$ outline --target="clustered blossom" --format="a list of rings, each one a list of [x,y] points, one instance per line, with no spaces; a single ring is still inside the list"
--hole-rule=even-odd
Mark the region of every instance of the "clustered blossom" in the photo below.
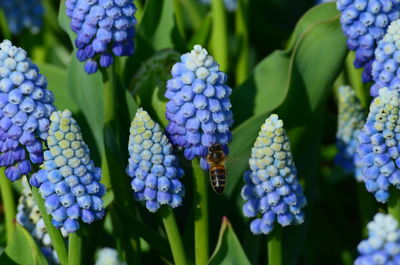
[[[47,89],[47,81],[45,77],[39,73],[39,68],[28,58],[25,50],[12,46],[11,41],[5,40],[0,45],[0,167],[6,167],[5,174],[11,181],[19,180],[22,175],[28,174],[31,170],[31,163],[36,164],[41,164],[43,160],[42,140],[46,140],[50,123],[49,117],[55,109],[53,104],[54,100],[52,92]]]
[[[364,265],[369,264],[373,265],[384,264],[393,264],[391,265],[399,264],[400,244],[400,232],[397,221],[390,215],[386,215],[382,213],[378,213],[371,222],[367,225],[368,231],[368,238],[360,242],[358,249],[360,256],[355,260],[354,265]]]
[[[338,118],[338,129],[336,134],[338,153],[335,158],[335,162],[339,165],[342,166],[345,171],[350,172],[354,172],[357,180],[361,182],[360,162],[360,158],[356,150],[359,144],[357,137],[364,124],[365,116],[363,109],[353,89],[348,86],[342,86],[339,88],[338,105],[339,109]]]
[[[273,230],[275,221],[282,226],[286,226],[294,224],[300,224],[304,222],[304,214],[303,209],[306,204],[306,198],[304,197],[302,188],[297,179],[297,171],[293,161],[288,138],[283,127],[283,123],[276,114],[272,114],[265,122],[262,126],[257,139],[252,149],[251,156],[249,163],[251,171],[245,171],[244,176],[245,183],[241,193],[244,200],[246,201],[243,207],[243,212],[246,217],[255,218],[249,226],[253,234],[268,234]]]
[[[375,51],[375,59],[372,65],[372,75],[375,83],[371,87],[370,94],[374,97],[378,96],[380,88],[385,87],[389,88],[391,90],[400,90],[400,71],[398,71],[399,66],[400,62],[400,42],[399,38],[400,36],[399,32],[400,28],[400,20],[396,20],[391,23],[383,39],[378,42],[378,46]]]
[[[95,265],[126,265],[126,263],[121,261],[119,259],[117,250],[110,248],[103,248],[98,251]]]
[[[0,3],[0,8],[3,12],[7,20],[8,26],[12,34],[20,34],[24,29],[28,29],[31,33],[35,34],[38,33],[43,23],[42,19],[43,19],[44,10],[40,0],[2,0]]]
[[[56,253],[54,249],[49,235],[46,228],[38,207],[34,199],[31,191],[27,181],[24,178],[22,182],[23,186],[22,194],[19,199],[18,210],[16,217],[16,221],[21,225],[27,229],[36,241],[45,257],[53,264],[60,264]],[[64,236],[66,236],[65,231],[62,231]]]
[[[52,215],[52,224],[58,228],[62,228],[69,233],[76,232],[79,228],[79,219],[86,223],[91,223],[96,220],[103,218],[104,214],[103,202],[102,197],[105,193],[105,189],[104,185],[100,183],[101,175],[101,169],[94,166],[93,162],[90,158],[90,153],[88,147],[83,140],[79,125],[73,118],[69,110],[54,112],[51,116],[51,123],[47,140],[47,144],[50,149],[44,152],[45,161],[41,170],[33,175],[30,181],[33,186],[38,187],[41,194],[45,201],[46,210]]]
[[[362,177],[368,191],[374,194],[377,201],[383,203],[387,202],[389,195],[389,188],[390,184],[394,185],[396,188],[400,188],[400,163],[398,135],[400,128],[399,112],[400,96],[398,92],[384,87],[379,90],[379,96],[375,98],[371,104],[367,120],[362,130],[358,135],[359,144],[357,151],[361,157],[360,162]]]
[[[400,16],[400,0],[337,0],[337,8],[341,13],[341,17],[340,21],[342,26],[343,31],[347,38],[347,45],[350,50],[355,51],[355,57],[354,65],[356,68],[360,68],[364,67],[364,71],[362,77],[364,82],[368,82],[372,81],[371,70],[374,57],[374,52],[378,41],[383,38],[387,28],[392,21],[397,20]]]
[[[174,77],[167,82],[167,89],[164,96],[169,99],[166,108],[166,118],[170,121],[166,129],[171,142],[175,145],[184,147],[184,155],[189,161],[197,157],[201,157],[201,165],[203,169],[208,170],[208,164],[205,158],[208,152],[208,148],[215,144],[220,144],[224,146],[226,152],[228,152],[227,144],[231,141],[232,136],[230,130],[233,121],[229,96],[231,95],[232,89],[225,84],[227,78],[226,74],[219,70],[219,66],[208,52],[199,45],[195,45],[192,51],[181,56],[181,62],[176,63],[172,68],[171,72]]]
[[[163,133],[159,125],[153,121],[146,111],[140,108],[137,111],[131,125],[128,149],[130,154],[129,163],[126,172],[132,178],[131,185],[134,192],[134,196],[137,201],[146,201],[146,208],[151,212],[155,212],[159,209],[161,205],[167,205],[173,208],[181,205],[184,192],[184,188],[179,179],[183,176],[184,172],[178,165],[178,160],[173,153],[173,149],[167,138]]]
[[[113,63],[114,59],[113,55],[118,56],[131,56],[134,52],[134,45],[133,38],[135,34],[135,28],[136,20],[134,16],[136,8],[132,1],[126,0],[66,0],[66,10],[67,16],[71,18],[70,27],[77,35],[75,45],[77,49],[77,57],[81,62],[86,61],[85,66],[85,71],[89,74],[97,72],[99,66],[107,68]]]
[[[236,11],[238,4],[238,0],[224,0],[223,2],[226,9],[227,10],[230,12],[232,12]],[[200,0],[201,2],[206,4],[209,5],[211,4],[211,0]]]

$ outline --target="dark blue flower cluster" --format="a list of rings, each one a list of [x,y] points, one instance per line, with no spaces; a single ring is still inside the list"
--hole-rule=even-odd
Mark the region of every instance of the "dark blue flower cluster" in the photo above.
[[[382,213],[378,213],[368,225],[368,239],[363,240],[358,246],[358,250],[361,255],[355,260],[354,265],[376,265],[380,264],[385,265],[396,265],[400,263],[400,232],[397,221],[390,215],[386,215]]]
[[[38,244],[42,252],[51,264],[59,264],[58,257],[54,249],[49,235],[46,228],[38,207],[34,199],[30,187],[25,177],[22,182],[23,186],[22,194],[19,199],[18,210],[16,217],[16,221],[21,225],[26,228]],[[62,230],[64,238],[66,234],[64,230]]]
[[[368,191],[374,194],[377,201],[383,203],[387,202],[389,195],[389,187],[391,184],[400,189],[400,155],[398,146],[399,142],[398,134],[400,122],[399,118],[400,96],[398,91],[394,91],[384,87],[379,90],[379,96],[375,98],[371,104],[367,120],[361,132],[358,134],[359,144],[357,151],[361,159],[360,164],[362,172],[362,177]]]
[[[224,146],[226,154],[228,152],[227,145],[231,140],[232,136],[230,130],[230,128],[233,123],[233,116],[230,110],[231,106],[229,97],[231,94],[232,89],[225,84],[227,78],[225,73],[219,70],[219,66],[208,52],[199,45],[195,45],[192,51],[181,56],[181,62],[176,63],[173,67],[171,72],[173,77],[167,83],[167,89],[164,96],[169,99],[166,108],[166,118],[170,121],[166,129],[169,137],[172,143],[185,148],[184,153],[185,157],[189,160],[199,157],[201,158],[201,167],[206,170],[208,169],[208,164],[205,158],[208,153],[208,148],[215,144],[220,144]]]
[[[392,21],[397,20],[400,16],[400,2],[396,0],[337,0],[337,7],[341,14],[341,19],[340,19],[343,31],[347,37],[347,45],[349,49],[355,51],[356,58],[353,65],[357,68],[365,67],[362,78],[364,82],[368,82],[372,81],[371,70],[374,57],[374,52],[378,41],[383,38],[387,28]]]
[[[54,112],[51,117],[51,123],[47,140],[47,144],[49,148],[44,154],[45,161],[43,165],[43,169],[36,173],[31,177],[30,182],[33,186],[38,187],[41,194],[45,201],[46,210],[52,215],[52,224],[58,228],[62,228],[68,233],[76,232],[79,228],[79,218],[85,223],[91,223],[104,217],[104,212],[102,196],[106,193],[104,185],[100,183],[101,175],[101,169],[94,166],[93,162],[90,158],[90,153],[88,147],[83,140],[79,125],[73,118],[69,110],[62,111]]]
[[[70,25],[72,30],[77,34],[75,45],[77,49],[77,58],[81,61],[86,61],[85,70],[89,75],[98,71],[98,63],[102,67],[108,67],[113,63],[114,59],[113,55],[118,56],[131,56],[134,52],[134,45],[133,38],[135,34],[135,28],[136,20],[134,16],[136,8],[132,1],[126,0],[66,0],[66,13],[71,19]]]
[[[0,7],[3,11],[8,23],[8,27],[13,34],[20,34],[24,29],[28,29],[31,33],[35,34],[39,32],[39,31],[42,26],[42,21],[44,10],[40,0],[2,0],[0,3]]]
[[[39,73],[39,68],[30,61],[23,49],[12,46],[11,41],[5,40],[0,45],[0,166],[6,167],[5,174],[12,181],[18,180],[23,175],[28,174],[31,170],[31,163],[37,164],[41,164],[43,160],[42,140],[46,140],[50,123],[49,117],[55,109],[53,104],[54,98],[52,92],[47,89],[47,81],[45,77]]]
[[[167,205],[173,208],[181,205],[184,192],[184,188],[179,179],[183,176],[184,172],[178,165],[178,160],[173,153],[172,146],[158,124],[153,121],[146,111],[140,108],[137,111],[131,125],[128,150],[130,155],[127,173],[132,179],[131,185],[134,192],[135,199],[139,201],[145,201],[147,209],[151,212],[155,212],[159,209],[161,205]]]
[[[358,181],[362,180],[360,167],[360,158],[356,150],[359,144],[357,137],[364,124],[365,116],[363,109],[353,89],[348,86],[342,86],[339,88],[338,103],[339,110],[338,117],[338,129],[336,134],[338,153],[335,158],[335,162],[343,168],[347,172],[354,172],[355,176]]]
[[[371,87],[370,94],[374,97],[378,96],[380,88],[385,87],[389,88],[391,90],[400,90],[400,71],[398,70],[400,62],[400,41],[397,40],[400,36],[399,32],[400,28],[400,20],[396,20],[391,23],[383,39],[378,42],[378,46],[375,51],[375,59],[372,66],[372,75],[375,82]]]
[[[257,139],[252,150],[251,156],[249,163],[251,171],[245,171],[244,176],[245,183],[241,193],[243,198],[246,202],[243,207],[243,212],[245,216],[251,218],[256,217],[251,223],[250,228],[253,234],[268,234],[273,230],[275,221],[282,226],[286,226],[294,224],[300,224],[304,222],[304,214],[303,209],[306,204],[306,198],[304,197],[302,188],[297,179],[297,171],[295,167],[290,149],[289,141],[284,128],[283,123],[276,114],[272,114],[265,122],[262,126]]]

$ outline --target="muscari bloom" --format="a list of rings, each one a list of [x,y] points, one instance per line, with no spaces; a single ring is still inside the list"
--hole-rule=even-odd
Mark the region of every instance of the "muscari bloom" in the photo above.
[[[170,121],[166,129],[170,139],[173,144],[184,148],[184,155],[189,161],[197,157],[201,158],[201,167],[206,170],[208,169],[208,164],[205,158],[208,152],[208,148],[215,144],[219,144],[223,145],[226,153],[228,152],[227,144],[231,141],[232,137],[230,128],[233,123],[232,112],[230,111],[231,105],[229,97],[233,90],[225,84],[227,78],[226,74],[219,70],[219,66],[208,52],[199,45],[195,45],[192,51],[181,56],[181,62],[176,63],[173,67],[171,71],[173,78],[168,81],[165,96],[169,101],[166,106],[166,118]]]
[[[398,144],[400,128],[399,112],[400,96],[397,91],[390,90],[386,87],[379,90],[379,96],[374,99],[371,104],[367,120],[362,130],[358,135],[359,144],[357,151],[360,157],[360,163],[362,175],[362,179],[366,186],[367,190],[375,195],[376,200],[382,203],[388,202],[389,194],[389,189],[390,183],[399,189],[400,187],[400,160]]]
[[[151,212],[155,212],[159,209],[161,205],[167,205],[173,208],[180,206],[182,202],[182,198],[184,194],[184,187],[179,179],[183,176],[184,172],[178,165],[178,160],[173,153],[173,149],[167,138],[163,133],[159,125],[153,121],[146,111],[140,108],[137,111],[131,125],[128,149],[130,155],[129,164],[126,170],[127,174],[132,178],[131,185],[134,192],[135,200],[146,202],[146,208]]]
[[[338,153],[335,158],[335,162],[343,168],[347,172],[354,172],[357,180],[361,182],[360,162],[360,158],[356,150],[359,144],[357,137],[364,124],[365,116],[363,109],[353,89],[348,86],[341,86],[339,89],[338,105],[339,109],[338,118],[338,129],[336,134]]]
[[[51,116],[51,123],[47,140],[47,144],[50,149],[44,152],[45,161],[41,170],[36,173],[31,177],[30,182],[33,186],[38,187],[41,194],[45,201],[46,210],[52,215],[52,222],[55,227],[62,228],[68,233],[76,232],[79,228],[79,219],[85,223],[91,223],[104,217],[104,212],[102,196],[106,193],[104,185],[100,183],[101,175],[101,169],[96,167],[90,157],[88,146],[84,143],[79,126],[69,110],[54,112]]]
[[[371,87],[370,94],[375,97],[378,96],[379,89],[383,87],[387,87],[391,90],[400,90],[400,71],[398,70],[400,62],[400,40],[398,40],[400,36],[399,32],[400,28],[400,20],[396,20],[391,23],[383,39],[378,42],[378,46],[375,51],[375,59],[372,65],[372,75],[375,82]]]
[[[372,81],[371,70],[374,57],[374,52],[378,41],[383,38],[384,35],[389,24],[400,17],[400,0],[337,0],[337,8],[341,13],[341,17],[340,21],[342,26],[343,31],[347,38],[347,45],[350,50],[355,51],[355,57],[354,66],[357,68],[365,67],[362,78],[364,82],[368,82]]]
[[[360,242],[358,249],[360,256],[355,260],[354,265],[393,265],[400,264],[400,232],[397,221],[390,215],[386,215],[382,213],[378,213],[371,222],[367,225],[368,231],[368,238]]]
[[[27,229],[36,241],[42,252],[51,264],[60,264],[56,253],[54,249],[49,235],[46,228],[38,207],[34,199],[31,191],[27,181],[24,178],[22,182],[23,186],[22,194],[19,199],[18,210],[16,217],[16,221],[21,225]],[[62,230],[64,238],[66,235],[65,231]]]
[[[45,77],[39,73],[39,69],[26,55],[26,51],[20,48],[13,46],[10,41],[6,40],[0,44],[0,166],[5,167],[5,175],[12,181],[20,179],[22,175],[28,174],[31,170],[31,163],[40,165],[43,161],[42,141],[47,138],[50,121],[49,118],[51,114],[55,109],[53,104],[54,100],[52,92],[47,89],[47,81]]]
[[[250,170],[244,173],[244,178],[245,184],[241,192],[242,197],[246,201],[243,207],[243,212],[246,217],[251,218],[256,218],[250,223],[250,228],[253,234],[268,234],[273,230],[275,222],[278,222],[282,227],[295,224],[300,224],[304,222],[304,214],[303,209],[307,203],[302,188],[297,179],[297,171],[291,153],[289,140],[283,127],[283,123],[276,114],[272,114],[265,122],[262,126],[257,139],[252,150],[249,162]]]
[[[223,2],[226,9],[227,10],[230,12],[232,12],[236,11],[238,5],[238,1],[236,0],[224,0]],[[201,0],[199,1],[205,4],[209,5],[211,4],[211,0]]]
[[[78,50],[76,55],[81,62],[86,61],[85,66],[85,71],[89,74],[97,72],[99,66],[107,68],[114,62],[114,56],[131,56],[134,52],[134,45],[133,38],[135,34],[135,28],[136,20],[134,16],[136,8],[131,0],[66,0],[66,15],[71,18],[70,27],[77,35],[75,45]]]
[[[125,265],[126,263],[119,260],[117,250],[110,248],[103,248],[98,251],[95,265]]]
[[[24,29],[28,29],[31,33],[35,34],[39,32],[40,28],[42,27],[44,10],[40,0],[2,0],[0,3],[0,9],[2,9],[7,20],[8,26],[12,34],[20,34]]]

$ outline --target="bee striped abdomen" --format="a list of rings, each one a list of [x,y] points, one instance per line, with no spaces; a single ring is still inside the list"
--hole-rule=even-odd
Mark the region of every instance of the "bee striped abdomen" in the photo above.
[[[226,182],[226,170],[225,166],[221,165],[215,165],[210,168],[210,177],[211,183],[213,188],[216,193],[221,194],[224,190]]]

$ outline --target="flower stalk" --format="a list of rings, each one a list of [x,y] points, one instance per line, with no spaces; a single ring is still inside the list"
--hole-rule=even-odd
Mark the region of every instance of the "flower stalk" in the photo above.
[[[81,253],[82,245],[82,239],[80,231],[78,231],[74,233],[70,233],[68,239],[69,243],[68,252],[68,264],[71,265],[79,265],[81,264],[82,256],[82,251]]]
[[[282,227],[278,224],[273,231],[268,235],[268,265],[282,265]]]
[[[14,198],[13,199],[13,194],[11,185],[9,181],[6,177],[4,173],[4,169],[3,166],[0,170],[0,191],[2,200],[5,210],[5,218],[6,232],[7,244],[8,242],[9,244],[13,237],[14,233],[14,219],[16,214]]]
[[[400,221],[400,191],[395,189],[396,188],[392,188],[391,191],[391,193],[388,204],[388,213],[394,217],[399,223]]]

